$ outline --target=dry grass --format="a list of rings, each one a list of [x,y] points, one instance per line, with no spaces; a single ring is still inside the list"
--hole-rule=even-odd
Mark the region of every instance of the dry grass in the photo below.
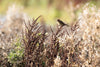
[[[84,9],[82,13],[80,15],[78,21],[73,24],[69,26],[63,25],[65,26],[60,25],[60,29],[58,26],[57,30],[52,30],[51,28],[51,33],[49,33],[46,31],[45,28],[41,29],[43,27],[41,24],[39,28],[38,25],[34,19],[34,22],[27,27],[24,41],[25,47],[26,53],[25,51],[26,66],[28,65],[30,67],[36,66],[43,67],[47,66],[50,67],[78,67],[82,66],[91,67],[100,66],[99,64],[100,60],[97,58],[100,58],[99,55],[99,47],[100,41],[99,43],[100,37],[99,32],[100,28],[99,30],[100,23],[99,20],[99,14],[100,14],[95,7],[89,7],[89,5],[85,5],[83,9]],[[47,41],[48,41],[49,39],[49,43],[44,42]],[[45,30],[45,32],[44,34],[43,32],[41,32]],[[47,37],[45,33],[47,33],[49,34],[47,35]],[[38,46],[35,45],[39,44],[38,45]],[[39,34],[41,35],[38,35]]]
[[[39,18],[39,17],[34,20],[31,21],[31,20],[26,23],[25,24],[25,29],[22,34],[23,35],[22,37],[24,48],[24,56],[21,62],[25,64],[25,67],[99,67],[100,65],[100,34],[100,11],[95,8],[97,7],[93,6],[91,7],[87,4],[86,4],[83,9],[83,11],[80,15],[76,22],[75,22],[71,25],[67,25],[62,22],[64,21],[58,21],[61,22],[59,26],[58,25],[56,29],[52,29],[51,27],[47,27],[44,22],[40,23],[37,23],[37,21]],[[7,65],[6,63],[5,65]]]

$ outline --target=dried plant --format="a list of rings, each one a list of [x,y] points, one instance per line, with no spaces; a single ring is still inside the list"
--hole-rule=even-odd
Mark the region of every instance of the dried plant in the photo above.
[[[25,24],[26,28],[25,31],[25,35],[23,35],[23,39],[24,37],[23,41],[25,46],[25,58],[24,56],[25,60],[25,64],[26,62],[25,66],[28,67],[39,66],[43,66],[43,62],[44,58],[43,56],[44,52],[43,53],[44,49],[44,41],[46,36],[45,35],[46,31],[45,33],[45,29],[44,26],[42,26],[37,23],[36,22],[39,17],[35,20],[33,20],[32,24],[30,21],[28,25]]]
[[[20,38],[21,40],[20,36],[21,38],[21,35],[22,31],[21,33],[23,26],[23,21],[26,19],[27,21],[27,18],[24,17],[26,17],[24,13],[21,12],[20,8],[19,8],[14,5],[10,7],[9,8],[7,11],[6,17],[5,18],[5,22],[2,22],[2,27],[0,29],[0,66],[4,66],[2,67],[7,66],[11,63],[8,61],[8,59],[9,53],[13,51],[11,50],[15,50],[16,47],[14,42],[16,42],[16,39]]]
[[[99,67],[100,65],[100,34],[100,11],[95,8],[97,7],[94,6],[90,7],[89,4],[86,4],[83,9],[83,11],[79,16],[79,17],[76,22],[75,21],[72,25],[68,25],[64,23],[64,22],[59,19],[58,21],[60,25],[56,27],[58,28],[56,29],[52,29],[50,26],[50,28],[45,25],[44,21],[41,22],[43,23],[37,23],[37,21],[40,16],[34,20],[32,22],[31,20],[26,23],[25,24],[25,29],[22,34],[22,41],[23,39],[22,45],[24,45],[24,56],[22,60],[23,65],[23,67],[25,63],[25,67]],[[10,58],[5,58],[5,60],[1,65],[5,65],[6,66],[12,63],[9,62],[8,64],[8,59]],[[3,53],[4,56],[7,56],[7,54],[5,53]],[[0,62],[2,62],[4,59],[2,60],[1,58]],[[6,49],[4,48],[2,47],[2,49]],[[1,54],[0,57],[2,56]],[[49,28],[49,32],[48,30]],[[6,35],[5,33],[4,35]],[[2,53],[2,51],[0,52]],[[13,63],[12,65],[14,65]]]
[[[90,67],[94,66],[92,67],[96,66],[100,66],[100,65],[98,65],[100,60],[97,58],[100,58],[99,55],[98,49],[100,49],[95,46],[99,45],[97,46],[99,47],[100,41],[99,43],[100,37],[99,33],[100,34],[99,30],[100,32],[99,26],[100,28],[100,21],[99,23],[100,19],[99,21],[100,15],[99,17],[100,12],[99,9],[98,11],[94,5],[91,6],[93,7],[89,7],[89,4],[86,4],[83,9],[84,9],[80,16],[79,17],[79,27],[78,32],[83,32],[79,35],[81,35],[82,41],[81,40],[82,44],[80,46],[82,47],[82,51],[80,56],[82,60],[83,61],[84,61],[83,67],[84,66],[90,66]]]

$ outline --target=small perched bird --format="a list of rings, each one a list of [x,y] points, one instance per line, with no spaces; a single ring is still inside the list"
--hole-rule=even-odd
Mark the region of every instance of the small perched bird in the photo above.
[[[66,26],[64,25],[69,26],[69,25],[64,23],[62,20],[58,19],[57,20],[61,26]]]

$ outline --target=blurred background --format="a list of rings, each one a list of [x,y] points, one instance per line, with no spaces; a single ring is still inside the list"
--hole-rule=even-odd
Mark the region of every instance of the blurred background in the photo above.
[[[30,17],[31,18],[35,17],[33,18],[35,18],[41,15],[42,15],[42,21],[44,21],[48,24],[52,25],[56,24],[57,17],[58,18],[59,18],[66,22],[67,23],[74,22],[76,19],[78,15],[81,11],[82,9],[81,7],[85,5],[85,3],[87,3],[88,1],[88,3],[96,5],[98,7],[100,7],[100,0],[0,0],[0,21],[3,22],[6,20],[6,15],[10,14],[9,15],[9,16],[15,14],[13,15],[18,15],[18,11],[20,14],[21,12]]]

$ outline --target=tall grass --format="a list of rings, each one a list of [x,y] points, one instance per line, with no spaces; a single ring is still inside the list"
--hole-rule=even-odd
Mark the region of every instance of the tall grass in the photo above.
[[[1,59],[0,61],[1,63],[4,59],[4,62],[0,64],[0,65],[11,66],[15,66],[17,67],[19,65],[23,67],[25,66],[26,67],[99,67],[100,65],[100,29],[100,11],[93,5],[86,4],[83,8],[83,10],[81,14],[80,12],[79,18],[73,23],[69,25],[64,23],[64,22],[59,20],[57,21],[61,24],[57,25],[56,24],[56,28],[49,27],[47,27],[43,20],[42,23],[38,23],[37,20],[41,17],[39,16],[38,18],[31,20],[27,21],[25,24],[25,29],[22,34],[22,40],[23,40],[20,44],[21,44],[25,47],[23,47],[23,52],[19,54],[22,54],[20,60],[23,60],[18,64],[14,64],[8,61],[9,59],[10,61],[14,58],[11,58],[12,53],[11,55],[10,53],[10,59],[8,58]],[[13,51],[14,55],[16,55],[16,52],[18,51]],[[3,54],[3,56],[6,56],[8,54],[4,53]],[[17,58],[16,62],[20,61]],[[1,58],[2,56],[2,55],[0,55]],[[3,46],[2,49],[4,49]],[[18,55],[17,56],[19,59]],[[19,64],[21,63],[22,65]],[[16,43],[18,44],[20,43]]]
[[[100,41],[99,43],[100,38],[99,31],[100,30],[99,27],[100,26],[99,17],[100,12],[93,6],[91,7],[90,8],[88,4],[85,7],[84,5],[83,11],[80,15],[78,21],[73,24],[69,26],[63,25],[65,26],[60,25],[60,27],[57,27],[57,30],[52,30],[51,28],[51,33],[49,33],[45,30],[45,28],[42,29],[43,26],[42,25],[38,26],[38,22],[37,24],[36,21],[37,19],[33,21],[33,23],[28,26],[26,26],[26,32],[24,36],[25,36],[24,42],[25,46],[25,57],[24,57],[26,61],[26,66],[33,67],[33,66],[46,67],[44,66],[49,67],[53,66],[56,67],[74,67],[74,66],[78,67],[82,66],[91,67],[100,66],[99,63],[100,60],[97,58],[100,58],[99,55],[99,47]],[[44,41],[48,41],[49,39],[49,44]],[[48,34],[46,37],[46,33],[48,33]],[[44,31],[45,31],[45,33],[41,32]]]

